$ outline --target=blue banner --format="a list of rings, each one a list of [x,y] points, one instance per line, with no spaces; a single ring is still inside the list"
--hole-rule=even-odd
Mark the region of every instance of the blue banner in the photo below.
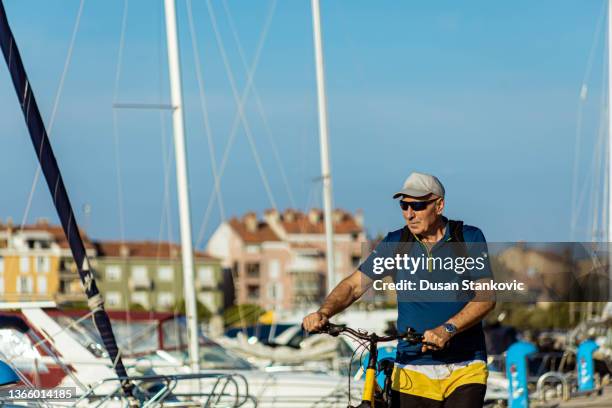
[[[587,340],[580,344],[577,350],[577,358],[576,363],[578,386],[578,391],[592,391],[595,389],[594,372],[594,366],[593,353],[597,350],[598,346],[593,340]]]
[[[527,356],[537,351],[536,346],[531,343],[523,342],[517,342],[509,347],[506,354],[506,374],[509,384],[508,400],[509,408],[529,408],[528,381],[528,371]]]

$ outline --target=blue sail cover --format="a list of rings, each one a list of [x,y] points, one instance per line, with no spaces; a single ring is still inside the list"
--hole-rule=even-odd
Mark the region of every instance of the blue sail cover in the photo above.
[[[11,384],[15,384],[19,382],[19,378],[13,369],[4,361],[0,360],[0,386],[10,385]]]
[[[116,341],[109,318],[104,309],[103,299],[98,290],[72,208],[64,183],[30,84],[15,40],[8,22],[3,2],[0,0],[0,44],[24,117],[32,142],[65,234],[67,239],[88,299],[88,304],[93,313],[94,320],[113,365],[118,376],[123,378],[127,377],[127,373],[119,354]],[[126,396],[131,397],[133,386],[129,380],[125,379],[121,383]]]

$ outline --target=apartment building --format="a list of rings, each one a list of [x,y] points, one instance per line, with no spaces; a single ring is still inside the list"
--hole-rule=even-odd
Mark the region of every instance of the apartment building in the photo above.
[[[124,309],[138,305],[148,310],[173,310],[183,299],[183,278],[180,246],[174,243],[149,241],[101,241],[94,243],[97,250],[97,270],[99,277],[99,286],[104,295],[107,309]],[[220,289],[221,265],[219,260],[203,252],[195,251],[194,256],[195,282],[196,298],[214,314],[219,314],[223,305],[223,297]]]
[[[315,208],[306,213],[289,209],[281,213],[275,210],[267,210],[260,220],[253,211],[239,218],[233,218],[222,224],[215,230],[207,245],[207,252],[221,260],[223,268],[230,271],[233,278],[237,303],[251,303],[258,304],[266,309],[289,308],[308,305],[319,302],[324,297],[326,284],[326,251],[323,212]],[[366,241],[362,213],[353,214],[337,208],[333,213],[335,264],[336,282],[350,274],[359,263],[363,245]]]
[[[72,260],[72,255],[61,226],[49,224],[48,220],[40,219],[36,223],[22,226],[15,226],[10,220],[5,223],[0,223],[0,300],[5,301],[54,300],[58,302],[63,302],[69,300],[85,300],[85,296]],[[95,258],[95,249],[86,235],[82,233],[88,255]]]

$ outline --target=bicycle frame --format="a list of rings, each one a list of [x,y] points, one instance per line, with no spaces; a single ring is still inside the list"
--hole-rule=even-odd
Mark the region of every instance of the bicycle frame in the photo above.
[[[383,336],[379,336],[375,333],[368,333],[352,329],[345,326],[329,323],[317,333],[325,333],[335,337],[343,333],[358,339],[368,341],[369,356],[368,363],[365,373],[365,379],[361,403],[356,406],[348,406],[347,408],[391,408],[391,376],[393,365],[385,364],[381,364],[381,368],[377,366],[378,361],[378,352],[377,343],[386,342],[402,339],[415,344],[417,343],[430,344],[423,342],[423,336],[415,332],[413,328],[408,328],[405,333],[395,335]],[[384,390],[377,390],[377,384],[376,379],[377,369],[383,370],[385,374]]]
[[[376,387],[376,376],[377,366],[378,352],[377,345],[375,341],[371,340],[369,348],[369,358],[368,365],[366,369],[365,378],[365,382],[362,394],[362,403],[357,407],[374,407],[374,395]]]

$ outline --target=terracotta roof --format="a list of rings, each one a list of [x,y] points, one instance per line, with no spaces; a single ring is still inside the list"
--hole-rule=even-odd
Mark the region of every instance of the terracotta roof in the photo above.
[[[319,209],[312,209],[307,214],[297,210],[287,209],[282,214],[274,210],[265,210],[264,215],[265,222],[258,220],[257,216],[254,212],[250,212],[239,218],[234,217],[228,222],[231,227],[241,238],[244,242],[251,243],[261,243],[267,241],[279,241],[282,239],[278,236],[277,232],[282,235],[278,230],[284,230],[285,233],[292,234],[324,234],[325,229],[323,212]],[[359,233],[363,232],[362,220],[360,215],[354,216],[350,213],[340,209],[336,209],[333,214],[334,222],[334,233],[339,234],[346,234]]]
[[[280,241],[280,239],[276,233],[271,229],[267,223],[259,221],[255,219],[251,229],[247,224],[249,224],[244,216],[243,219],[238,219],[234,217],[228,221],[228,222],[231,227],[240,237],[245,243],[260,243],[268,241]],[[247,214],[247,216],[252,216],[252,214]]]
[[[13,226],[13,231],[17,232],[22,229],[25,231],[43,231],[48,233],[52,236],[54,241],[63,249],[70,249],[69,243],[64,233],[63,228],[59,225],[52,225],[45,221],[40,221],[36,223],[24,225],[23,227],[17,226]],[[82,229],[80,229],[81,236],[85,245],[86,249],[93,249],[95,248],[92,242]]]
[[[322,210],[318,209],[311,210],[306,214],[300,211],[288,209],[283,212],[280,216],[280,222],[285,231],[290,234],[323,234],[325,229],[324,222],[324,215]],[[333,215],[333,223],[334,233],[339,234],[344,234],[359,233],[363,231],[363,227],[359,225],[354,216],[350,213],[340,209],[335,209]]]
[[[117,257],[128,256],[134,258],[173,259],[180,259],[181,249],[178,244],[165,241],[96,241],[95,245],[98,252],[98,257]],[[194,251],[194,258],[199,259],[217,260],[218,259],[202,251]]]

